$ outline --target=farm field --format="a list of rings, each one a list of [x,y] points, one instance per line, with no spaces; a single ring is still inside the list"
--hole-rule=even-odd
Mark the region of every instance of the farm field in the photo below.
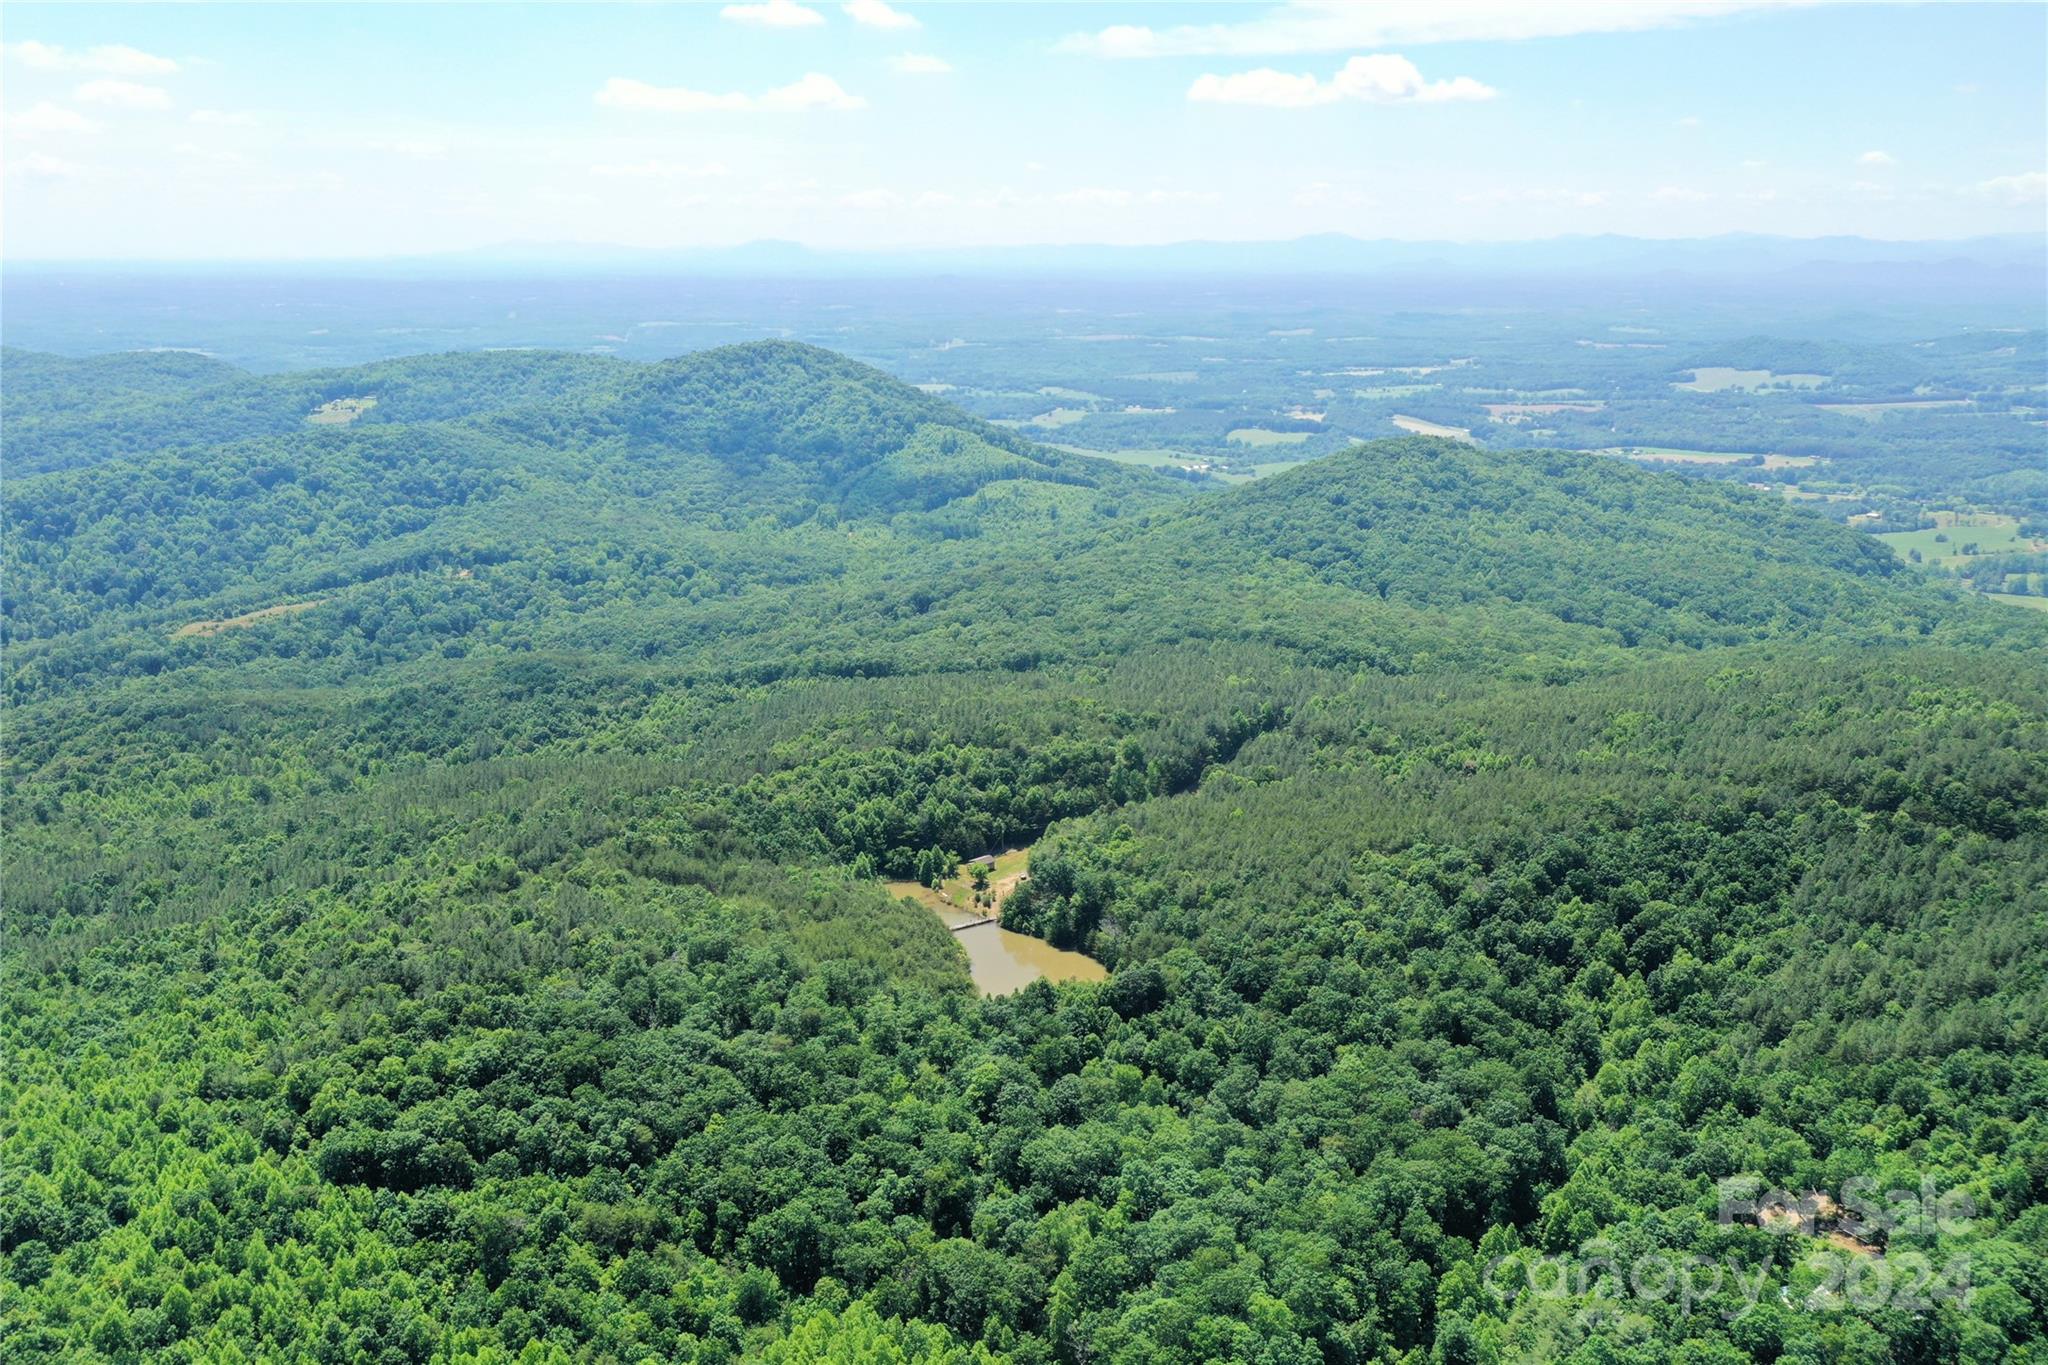
[[[1684,463],[1706,465],[1727,465],[1760,459],[1765,470],[1812,467],[1822,462],[1816,456],[1791,456],[1775,453],[1707,451],[1651,446],[1617,446],[1596,449],[1590,453],[1622,457],[1650,463]]]
[[[1565,412],[1590,413],[1602,410],[1606,405],[1600,401],[1555,401],[1551,402],[1507,402],[1482,404],[1492,421],[1506,423],[1519,423],[1532,417],[1552,415]]]
[[[1234,443],[1255,447],[1293,445],[1307,441],[1312,433],[1304,432],[1285,432],[1253,427],[1232,429],[1228,434],[1228,439]]]
[[[1390,419],[1395,426],[1415,434],[1440,437],[1470,442],[1473,438],[1469,429],[1447,425],[1404,415],[1395,415]]]
[[[1917,549],[1924,563],[1937,567],[1946,567],[1979,555],[2048,552],[2048,541],[2021,537],[2016,518],[2003,514],[1944,511],[1933,514],[1938,525],[1932,528],[1880,534],[1876,537],[1890,546],[1902,559]],[[1974,546],[1974,555],[1964,549]]]
[[[1399,384],[1362,388],[1353,391],[1355,397],[1362,401],[1372,402],[1381,401],[1395,401],[1442,390],[1443,386],[1437,383],[1418,383],[1414,384]]]
[[[377,405],[376,397],[346,397],[331,400],[321,405],[306,417],[307,424],[315,425],[348,425]]]
[[[1718,392],[1732,390],[1751,392],[1767,389],[1816,388],[1827,383],[1830,376],[1807,373],[1775,373],[1767,369],[1746,370],[1729,367],[1705,367],[1693,370],[1693,380],[1673,384],[1676,388],[1698,392]]]
[[[1887,412],[1932,410],[1967,407],[1973,405],[1973,400],[1964,398],[1860,403],[1822,403],[1813,405],[1820,410],[1859,418],[1873,422],[1879,421]]]
[[[1204,457],[1184,451],[1164,448],[1109,449],[1084,447],[1070,444],[1055,444],[1054,448],[1078,455],[1149,468],[1191,469],[1209,463]]]
[[[1072,424],[1083,420],[1091,414],[1087,409],[1068,407],[1059,407],[1029,419],[1027,425],[1043,428],[1056,428]]]

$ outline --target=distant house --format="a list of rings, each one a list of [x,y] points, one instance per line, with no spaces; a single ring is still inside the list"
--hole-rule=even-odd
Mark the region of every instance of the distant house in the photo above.
[[[983,854],[968,860],[965,865],[969,868],[982,868],[993,869],[997,862],[993,855]]]

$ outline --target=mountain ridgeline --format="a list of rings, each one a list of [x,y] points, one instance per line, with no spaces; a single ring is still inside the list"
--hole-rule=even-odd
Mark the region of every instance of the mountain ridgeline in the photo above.
[[[1746,488],[1655,473],[1603,456],[1388,439],[1228,489],[1046,447],[827,350],[772,341],[646,364],[533,351],[428,357],[269,377],[181,353],[4,357],[7,899],[0,1233],[8,1359],[1467,1362],[2034,1359],[2048,1342],[2048,620],[1909,575],[1873,540]],[[938,917],[883,887],[1026,843],[1035,854],[1004,921],[1100,960],[1109,978],[980,998]],[[1827,1192],[1859,1179],[1966,1194],[1972,1216],[1841,1233],[1717,1217],[1722,1180]],[[1634,1266],[1721,1267],[1686,1295],[1631,1292]],[[1886,1273],[1881,1302],[1824,1296]]]

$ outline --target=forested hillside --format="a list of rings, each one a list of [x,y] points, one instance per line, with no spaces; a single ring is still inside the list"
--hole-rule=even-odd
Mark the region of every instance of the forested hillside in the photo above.
[[[542,353],[433,357],[266,378],[186,355],[4,356],[7,905],[0,1173],[0,1356],[25,1360],[1348,1362],[2026,1361],[2048,1344],[2048,619],[1928,582],[1865,537],[1754,491],[1562,451],[1491,451],[1425,438],[1369,442],[1246,487],[1215,489],[1038,445],[829,351],[777,341],[645,364]],[[966,856],[1033,844],[1005,924],[1096,957],[1110,977],[983,998],[940,919],[882,879],[931,881]],[[1912,1191],[1913,1207],[1861,1230],[1720,1215],[1729,1179],[1793,1192]]]

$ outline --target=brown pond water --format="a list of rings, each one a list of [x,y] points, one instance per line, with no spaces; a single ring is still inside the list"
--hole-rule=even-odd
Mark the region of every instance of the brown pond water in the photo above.
[[[1080,953],[1059,949],[1044,941],[1005,929],[995,922],[956,931],[954,935],[968,954],[972,978],[983,995],[1007,995],[1042,977],[1057,982],[1074,980],[1101,981],[1108,975],[1102,964]]]
[[[884,884],[895,896],[911,898],[932,909],[949,928],[970,923],[972,927],[956,929],[954,935],[968,955],[972,979],[984,996],[1011,994],[1041,977],[1056,982],[1075,980],[1099,981],[1107,978],[1107,968],[1092,958],[1001,927],[999,923],[973,923],[987,918],[1021,881],[1029,850],[1017,849],[1000,853],[991,883],[993,906],[974,906],[968,878],[957,875],[939,892],[915,882],[891,881]]]

